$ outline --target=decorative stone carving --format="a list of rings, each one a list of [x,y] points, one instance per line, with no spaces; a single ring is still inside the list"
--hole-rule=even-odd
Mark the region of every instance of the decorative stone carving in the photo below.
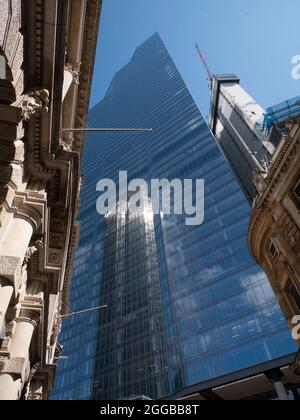
[[[24,260],[22,268],[24,270],[26,270],[28,266],[29,262],[31,258],[37,251],[38,250],[37,247],[33,246],[30,246],[27,250]]]
[[[43,112],[48,112],[49,110],[50,99],[49,98],[49,91],[45,89],[41,89],[29,93],[25,95],[22,100],[20,105],[23,119],[26,121],[30,120],[34,115]]]
[[[49,259],[49,263],[54,264],[58,262],[59,260],[59,255],[54,253],[52,253],[51,255],[50,253]]]
[[[67,137],[63,137],[60,141],[61,146],[63,147],[64,151],[69,151],[69,152],[73,150],[73,148],[74,138]]]
[[[13,330],[16,324],[14,321],[9,322],[6,326],[6,337],[11,338],[13,335]]]
[[[41,250],[44,246],[44,236],[42,235],[41,234],[37,240],[36,238],[36,242],[35,240],[34,244],[37,248],[41,248]]]
[[[264,177],[262,173],[257,170],[255,170],[253,174],[253,181],[257,191],[261,196],[265,190],[266,186],[266,182]]]
[[[44,239],[42,236],[34,242],[30,244],[30,245],[27,250],[22,267],[22,273],[26,270],[27,270],[29,262],[31,258],[38,250],[38,248],[43,248]]]
[[[0,356],[0,372],[4,369],[9,359],[8,357],[4,356]]]
[[[31,401],[39,401],[43,400],[43,398],[42,387],[40,391],[34,391],[36,392],[29,391],[29,395],[28,393],[27,396],[26,400]]]
[[[73,78],[73,82],[78,85],[79,85],[80,81],[80,77],[82,62],[74,64],[66,63],[65,66],[65,70],[70,72],[72,74]]]
[[[40,400],[38,401],[43,400],[43,382],[39,379],[35,379],[38,375],[38,371],[40,368],[41,364],[42,363],[38,362],[31,369],[28,381],[26,393],[26,400],[31,400],[35,401]]]

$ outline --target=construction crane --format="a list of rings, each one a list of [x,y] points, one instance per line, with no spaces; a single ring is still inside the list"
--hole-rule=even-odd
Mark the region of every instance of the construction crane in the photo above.
[[[196,44],[196,49],[203,64],[206,70],[208,75],[209,89],[212,90],[212,84],[214,76],[214,75],[211,71],[209,67],[205,58],[204,53],[201,52],[199,48],[198,44]]]

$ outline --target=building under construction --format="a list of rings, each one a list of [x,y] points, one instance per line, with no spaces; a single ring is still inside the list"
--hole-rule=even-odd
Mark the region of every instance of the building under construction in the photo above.
[[[286,124],[290,119],[300,115],[300,96],[286,101],[265,110],[241,87],[239,78],[233,74],[213,74],[204,56],[197,45],[195,46],[207,73],[209,85],[211,92],[211,101],[209,119],[209,125],[217,141],[239,182],[248,201],[251,205],[257,191],[256,178],[258,174],[267,174],[270,163],[282,137],[288,133]]]

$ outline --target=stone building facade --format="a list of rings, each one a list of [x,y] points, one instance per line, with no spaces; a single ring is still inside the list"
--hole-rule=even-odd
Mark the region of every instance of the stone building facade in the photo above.
[[[78,227],[75,221],[81,182],[80,161],[83,144],[83,133],[62,133],[61,128],[83,128],[86,122],[102,0],[0,0],[0,234],[0,400],[35,399],[47,399],[54,382],[55,370],[54,358],[59,355],[60,347],[57,341],[61,326],[61,316],[68,313],[68,294],[73,254],[78,236]]]
[[[256,173],[254,178],[258,194],[255,200],[249,231],[249,247],[254,257],[267,273],[275,293],[292,331],[296,329],[295,317],[300,315],[300,118],[295,118],[286,122],[285,133],[274,156],[266,174]],[[300,375],[300,357],[294,367]]]

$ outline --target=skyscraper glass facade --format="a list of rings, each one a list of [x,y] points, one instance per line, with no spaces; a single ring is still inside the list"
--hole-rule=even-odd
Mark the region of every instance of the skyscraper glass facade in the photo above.
[[[104,304],[109,308],[88,315],[73,317],[65,321],[61,340],[67,360],[61,361],[53,399],[120,399],[137,395],[144,395],[154,399],[166,397],[187,386],[293,353],[296,349],[266,276],[251,258],[247,249],[247,232],[250,208],[192,97],[159,36],[155,34],[137,49],[130,63],[115,75],[105,97],[90,113],[89,127],[151,127],[154,131],[150,134],[93,134],[87,138],[83,170],[85,182],[81,198],[81,235],[75,262],[71,295],[71,310],[76,311]],[[143,213],[133,217],[123,214],[119,205],[117,215],[99,216],[96,211],[96,184],[100,178],[109,178],[118,181],[119,171],[126,171],[131,179],[205,179],[205,222],[199,226],[185,226],[185,215],[153,215],[151,201],[146,201]]]

